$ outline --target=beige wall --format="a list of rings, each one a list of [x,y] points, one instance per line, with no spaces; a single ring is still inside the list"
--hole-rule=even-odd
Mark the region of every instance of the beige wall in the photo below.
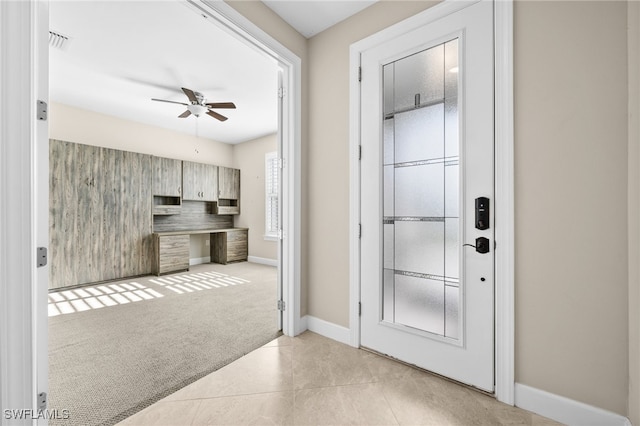
[[[628,340],[627,297],[628,292],[627,245],[627,93],[626,2],[532,2],[518,1],[515,7],[516,209],[516,378],[518,382],[625,415],[627,411]],[[304,257],[307,261],[308,314],[342,326],[348,326],[349,271],[348,256],[348,175],[348,45],[432,5],[427,2],[383,1],[308,40],[308,95],[302,100],[308,116],[308,139],[303,146],[306,162],[303,171],[307,183]],[[286,44],[289,34],[270,33]]]
[[[235,226],[249,228],[249,256],[277,260],[277,242],[264,240],[265,228],[265,154],[270,152],[277,151],[277,133],[260,138],[234,145],[234,167],[241,170],[241,214],[235,218]]]
[[[516,317],[516,381],[540,389],[622,414],[627,411],[628,338],[627,299],[628,278],[627,259],[627,98],[626,2],[529,2],[515,3],[515,67]]]
[[[629,362],[629,405],[628,414],[631,421],[634,425],[640,425],[640,2],[630,1],[628,5],[628,17],[629,39],[628,45],[629,65],[629,197]]]
[[[50,107],[49,122],[50,138],[85,144],[184,160],[233,167],[233,149],[232,145],[207,139],[200,138],[157,127],[77,108],[62,104],[52,102]]]

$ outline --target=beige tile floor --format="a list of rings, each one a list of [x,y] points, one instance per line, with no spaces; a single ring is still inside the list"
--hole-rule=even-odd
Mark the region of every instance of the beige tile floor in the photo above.
[[[505,405],[488,396],[432,375],[362,350],[356,349],[311,332],[306,332],[295,338],[283,336],[252,352],[221,369],[186,387],[123,421],[120,425],[262,425],[280,424],[303,425],[311,424],[336,425],[557,425],[553,421],[524,410]]]

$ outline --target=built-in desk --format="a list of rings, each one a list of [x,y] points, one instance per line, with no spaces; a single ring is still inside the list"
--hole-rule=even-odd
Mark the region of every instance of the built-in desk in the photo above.
[[[211,262],[226,264],[230,262],[246,261],[248,254],[248,228],[227,228],[225,229],[215,229],[172,231],[154,233],[154,273],[159,275],[171,272],[184,271],[189,269],[189,236],[196,234],[210,234],[210,246]]]

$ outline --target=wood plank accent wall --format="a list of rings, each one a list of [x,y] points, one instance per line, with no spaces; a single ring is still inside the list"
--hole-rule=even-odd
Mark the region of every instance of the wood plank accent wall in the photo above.
[[[154,232],[180,231],[187,230],[210,229],[224,229],[233,227],[233,216],[227,215],[213,215],[215,203],[196,201],[183,200],[182,205],[181,213],[177,215],[161,216],[154,216],[153,221],[153,228]]]
[[[152,209],[152,198],[150,181],[152,156],[55,140],[50,140],[50,273],[49,288],[56,288],[151,273],[153,266]]]

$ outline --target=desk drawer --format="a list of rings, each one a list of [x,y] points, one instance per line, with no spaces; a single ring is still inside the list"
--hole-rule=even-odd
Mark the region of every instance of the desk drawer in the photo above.
[[[156,268],[155,273],[158,275],[170,272],[185,270],[189,270],[189,235],[171,235],[167,236],[156,236],[155,242]]]
[[[224,264],[237,261],[247,260],[248,256],[248,230],[231,230],[223,232],[211,234],[211,258],[212,262]]]

